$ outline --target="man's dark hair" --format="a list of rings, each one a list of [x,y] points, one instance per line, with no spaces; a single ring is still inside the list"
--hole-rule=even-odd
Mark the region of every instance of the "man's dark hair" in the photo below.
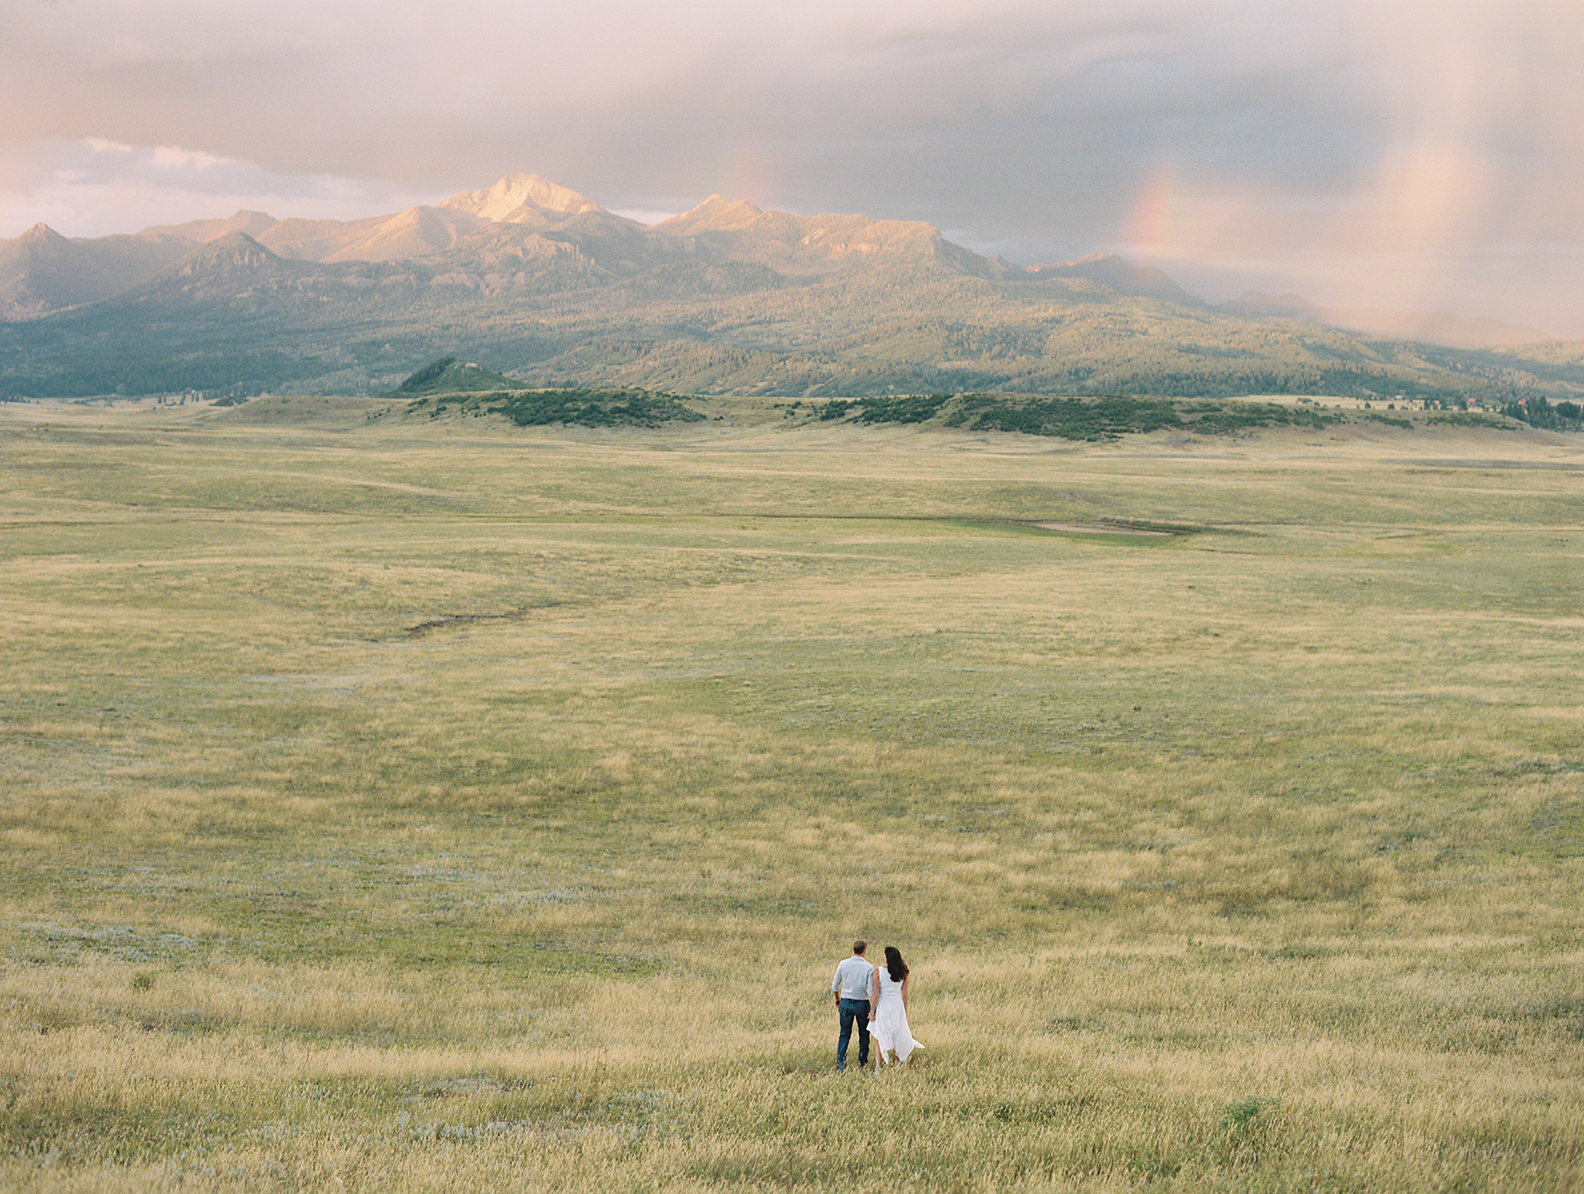
[[[855,941],[853,945],[853,953],[856,955],[862,955],[866,951],[867,945],[866,941],[861,939]]]

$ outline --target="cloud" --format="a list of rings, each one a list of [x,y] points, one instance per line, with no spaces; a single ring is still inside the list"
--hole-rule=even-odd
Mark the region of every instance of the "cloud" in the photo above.
[[[62,0],[23,7],[1,58],[7,107],[31,135],[70,139],[92,135],[140,145],[174,143],[259,162],[272,172],[371,174],[433,182],[456,173],[500,170],[503,151],[604,168],[631,143],[630,123],[664,135],[653,156],[698,161],[749,146],[817,161],[824,146],[850,151],[879,137],[935,140],[948,149],[986,123],[1031,142],[1032,150],[1111,139],[1094,125],[1112,116],[1135,142],[1162,116],[1190,116],[1256,65],[1276,78],[1300,57],[1278,38],[1273,49],[1249,35],[1247,17],[1232,0],[1120,0],[1108,8],[1011,0],[943,3],[813,0],[787,7],[593,0],[579,6],[503,5],[464,18],[429,2],[352,0],[332,5],[285,0],[263,7],[170,0]]]
[[[1063,0],[811,0],[779,6],[591,0],[579,5],[497,4],[461,11],[426,0],[286,0],[251,8],[213,0],[63,0],[19,7],[0,46],[0,139],[7,214],[31,196],[71,207],[60,161],[86,155],[93,209],[107,214],[115,193],[104,163],[121,153],[135,205],[181,194],[241,197],[253,185],[273,203],[312,202],[315,215],[364,195],[381,211],[407,196],[435,197],[531,169],[623,210],[680,211],[714,191],[796,211],[843,210],[929,221],[1026,256],[1114,247],[1224,278],[1350,290],[1345,300],[1476,304],[1488,293],[1512,307],[1526,272],[1538,268],[1528,303],[1570,320],[1584,213],[1584,90],[1571,85],[1584,39],[1584,14],[1572,0],[1336,0],[1118,0],[1106,6]]]
[[[0,236],[12,236],[40,220],[66,235],[93,236],[136,231],[147,226],[228,215],[241,209],[324,218],[350,219],[433,201],[436,196],[395,186],[327,175],[275,175],[252,163],[168,145],[140,148],[96,137],[75,141],[51,141],[23,146],[0,146]]]

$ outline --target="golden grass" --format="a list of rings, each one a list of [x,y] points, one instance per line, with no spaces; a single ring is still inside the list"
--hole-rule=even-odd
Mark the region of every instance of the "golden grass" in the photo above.
[[[1578,749],[1583,456],[1571,439],[1384,428],[1204,441],[1158,436],[1101,447],[890,429],[784,429],[749,419],[652,434],[365,425],[355,404],[285,424],[130,411],[0,409],[0,767],[0,1187],[33,1190],[719,1188],[1567,1190],[1584,1182],[1584,941],[1576,922],[1584,855],[1584,765]],[[913,1026],[929,1048],[905,1073],[834,1075],[829,970],[857,934],[902,946],[915,968]],[[1129,520],[1186,528],[1172,537],[1117,532]]]

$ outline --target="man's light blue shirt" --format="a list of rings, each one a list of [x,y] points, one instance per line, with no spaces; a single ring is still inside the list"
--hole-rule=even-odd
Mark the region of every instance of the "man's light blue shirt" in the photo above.
[[[837,965],[831,989],[838,994],[839,998],[867,1001],[871,998],[873,966],[860,955],[852,955]]]

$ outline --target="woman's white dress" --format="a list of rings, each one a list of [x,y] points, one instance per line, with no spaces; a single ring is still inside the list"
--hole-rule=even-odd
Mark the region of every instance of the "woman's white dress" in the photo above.
[[[894,1052],[898,1060],[906,1062],[911,1052],[924,1047],[912,1037],[902,997],[902,984],[891,979],[887,969],[882,965],[875,968],[879,983],[879,998],[874,1018],[868,1026],[877,1052],[877,1065],[886,1062],[888,1052]]]

